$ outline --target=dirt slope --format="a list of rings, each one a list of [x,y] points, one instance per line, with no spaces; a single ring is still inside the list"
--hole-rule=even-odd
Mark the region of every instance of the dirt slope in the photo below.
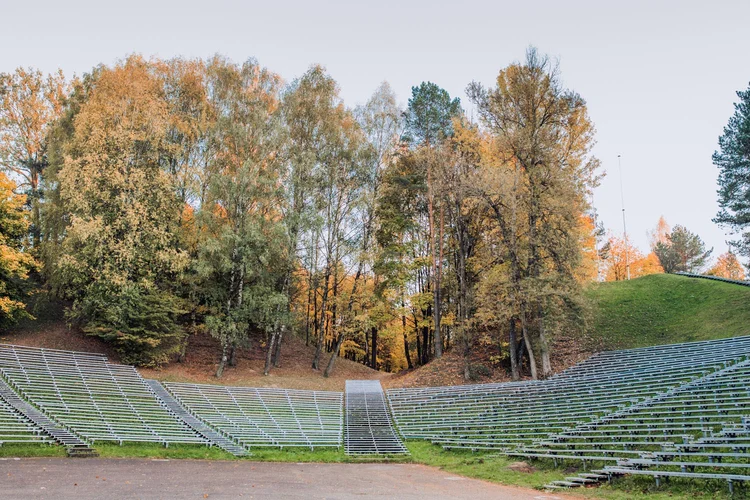
[[[346,379],[388,379],[393,375],[376,371],[357,363],[339,358],[336,362],[334,372],[330,378],[324,378],[321,371],[312,370],[311,365],[315,350],[313,346],[306,346],[303,340],[287,336],[282,346],[282,362],[280,368],[274,368],[268,377],[263,376],[264,354],[262,346],[255,342],[247,349],[241,349],[237,357],[237,366],[227,368],[221,380],[214,377],[216,371],[220,349],[217,341],[208,335],[197,335],[190,338],[185,363],[174,362],[160,369],[138,369],[144,377],[170,381],[231,385],[289,388],[298,389],[343,391]],[[64,319],[64,304],[46,304],[35,313],[37,320],[24,322],[10,330],[0,332],[0,342],[34,347],[104,353],[114,362],[118,362],[118,357],[108,345],[96,338],[87,336],[78,329],[68,327]],[[331,354],[324,353],[321,366],[325,367]]]

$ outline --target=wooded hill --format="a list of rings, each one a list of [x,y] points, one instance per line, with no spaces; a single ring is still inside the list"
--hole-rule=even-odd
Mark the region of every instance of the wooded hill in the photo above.
[[[627,281],[592,284],[585,291],[591,302],[586,332],[556,338],[552,361],[555,372],[567,368],[598,351],[723,338],[750,334],[750,312],[746,306],[750,297],[750,288],[716,281],[688,278],[674,275],[658,274]],[[346,359],[329,379],[310,367],[309,360],[314,354],[314,345],[305,346],[304,339],[291,337],[284,363],[267,378],[262,375],[265,349],[259,344],[238,351],[237,366],[226,373],[225,382],[237,385],[284,387],[306,389],[342,390],[346,378],[372,379],[378,377],[386,387],[455,385],[467,382],[463,376],[464,360],[460,351],[453,351],[427,365],[393,375],[374,370]],[[43,304],[44,310],[36,309],[39,320],[24,322],[12,331],[0,334],[0,342],[50,348],[109,353],[116,361],[117,355],[102,341],[85,335],[82,331],[66,327],[60,306]],[[217,341],[206,333],[191,337],[188,354],[184,362],[172,362],[157,370],[145,370],[146,376],[164,380],[215,383]],[[470,355],[471,382],[490,382],[511,380],[507,371],[507,350],[497,345],[478,344]]]
[[[205,60],[148,60],[135,54],[113,65],[100,65],[75,80],[24,69],[0,77],[0,150],[4,254],[0,317],[7,325],[25,316],[24,297],[34,289],[67,303],[66,318],[87,334],[102,339],[125,362],[154,368],[189,354],[191,336],[209,335],[216,339],[217,378],[236,362],[240,350],[261,345],[265,352],[264,374],[282,364],[284,342],[293,335],[315,349],[308,364],[330,376],[339,356],[385,371],[412,370],[455,349],[464,361],[464,378],[470,378],[471,349],[484,344],[504,346],[511,376],[551,374],[551,339],[559,332],[579,327],[583,305],[582,284],[594,278],[594,220],[587,200],[596,181],[598,162],[591,154],[595,132],[583,98],[563,85],[556,63],[530,48],[524,60],[501,69],[494,85],[468,84],[467,94],[481,118],[476,124],[464,114],[460,100],[430,81],[414,86],[406,109],[399,109],[393,91],[384,82],[365,105],[350,108],[342,101],[336,81],[317,64],[289,84],[251,58],[240,65],[218,56]]]
[[[406,108],[401,109],[391,88],[383,82],[365,104],[351,108],[342,101],[336,81],[318,64],[290,83],[252,58],[239,65],[224,58],[149,60],[135,54],[110,66],[100,65],[74,80],[22,68],[0,76],[0,326],[8,327],[35,314],[30,302],[64,303],[66,320],[86,334],[102,340],[125,363],[154,368],[188,357],[195,338],[212,336],[217,378],[236,365],[242,352],[263,349],[264,375],[281,366],[285,342],[293,338],[313,350],[306,363],[328,377],[341,357],[387,373],[413,370],[449,354],[465,381],[484,375],[487,364],[505,368],[511,379],[548,377],[567,352],[567,339],[583,336],[590,321],[591,299],[583,290],[601,276],[615,279],[655,272],[702,269],[710,253],[698,236],[679,225],[668,232],[664,221],[649,256],[641,256],[613,240],[599,247],[601,232],[589,200],[601,174],[594,155],[595,129],[582,96],[564,86],[557,64],[531,47],[524,60],[500,69],[492,86],[470,83],[465,90],[478,119],[465,115],[460,100],[430,81],[414,86]],[[729,255],[721,270],[742,270],[735,256]]]

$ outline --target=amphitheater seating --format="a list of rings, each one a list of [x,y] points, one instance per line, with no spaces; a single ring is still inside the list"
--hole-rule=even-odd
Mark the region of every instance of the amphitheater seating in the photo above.
[[[546,381],[477,385],[464,387],[390,390],[388,396],[398,426],[405,437],[428,439],[447,448],[467,448],[475,450],[494,450],[506,455],[559,460],[570,459],[614,464],[600,470],[606,474],[618,474],[631,469],[658,477],[661,472],[680,472],[675,476],[715,474],[721,469],[718,479],[737,481],[739,476],[746,477],[750,446],[750,428],[744,418],[750,415],[750,337],[739,338],[601,353]]]
[[[342,410],[342,393],[332,392],[221,386],[177,383],[164,383],[166,387],[184,407],[208,424],[246,447],[307,447],[311,449],[322,447],[340,447],[342,442],[343,415]]]
[[[12,406],[0,398],[0,446],[7,444],[52,444],[52,440],[43,433],[42,429],[37,426],[25,417],[17,412]]]
[[[0,375],[23,397],[58,422],[90,442],[148,442],[166,445],[175,443],[208,444],[206,439],[200,436],[167,410],[156,397],[133,367],[108,363],[105,356],[71,352],[4,345],[0,345]]]

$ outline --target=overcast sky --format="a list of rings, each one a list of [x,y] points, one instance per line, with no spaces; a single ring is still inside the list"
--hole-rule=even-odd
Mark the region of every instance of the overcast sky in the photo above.
[[[645,251],[648,246],[647,232],[663,214],[671,225],[682,224],[701,235],[717,254],[726,250],[727,234],[710,221],[716,212],[716,169],[710,160],[720,134],[732,112],[737,90],[746,89],[750,80],[750,1],[562,1],[504,2],[376,0],[368,1],[194,1],[36,1],[0,0],[3,24],[0,34],[0,73],[22,65],[50,71],[61,67],[68,76],[86,72],[100,62],[110,64],[132,52],[168,58],[173,56],[206,57],[219,52],[238,62],[252,56],[289,81],[304,72],[311,63],[322,63],[339,83],[347,105],[363,104],[379,83],[387,79],[405,105],[412,86],[429,79],[467,103],[464,89],[472,79],[491,86],[500,68],[522,59],[529,44],[559,59],[565,85],[583,95],[598,131],[595,151],[607,174],[593,199],[606,228],[618,234],[622,232],[617,154],[622,155],[627,223],[632,240]]]

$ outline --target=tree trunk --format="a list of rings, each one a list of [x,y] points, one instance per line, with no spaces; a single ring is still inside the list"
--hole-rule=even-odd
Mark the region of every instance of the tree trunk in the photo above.
[[[330,264],[327,262],[324,280],[324,289],[321,302],[320,325],[320,329],[317,340],[316,350],[312,365],[312,369],[319,370],[321,352],[322,352],[326,326],[326,311],[328,296],[328,291],[330,276]]]
[[[305,346],[309,346],[310,322],[310,305],[312,301],[312,287],[310,283],[308,291],[308,297],[306,310],[305,329]]]
[[[277,337],[273,357],[273,366],[277,368],[280,367],[281,348],[283,337],[284,339],[284,333],[286,329],[286,325],[282,325]]]
[[[403,312],[401,316],[402,323],[402,327],[404,346],[405,357],[407,364],[408,369],[413,369],[413,364],[411,359],[408,340],[407,329],[407,324],[406,317]],[[402,308],[406,307],[405,306],[404,299],[402,293]]]
[[[41,241],[41,226],[40,205],[38,185],[39,181],[39,167],[31,164],[30,169],[31,181],[30,185],[32,213],[32,222],[31,226],[32,234],[32,245],[34,249],[38,249]]]
[[[417,362],[421,367],[423,364],[422,344],[420,336],[420,331],[418,325],[416,314],[413,314],[414,326],[414,330],[416,343],[417,353]]]
[[[268,376],[272,365],[272,358],[276,341],[277,333],[275,327],[270,335],[269,340],[269,344],[266,353],[266,358],[263,372],[264,376]]]
[[[521,322],[524,342],[525,342],[527,352],[529,359],[529,364],[532,378],[535,380],[539,380],[537,369],[534,351],[526,323],[525,313],[522,309]]]
[[[521,341],[522,342],[518,342],[517,356],[516,357],[518,361],[519,373],[522,371],[524,355],[526,351],[526,346],[525,342]]]
[[[328,378],[333,370],[335,361],[339,354],[340,349],[345,337],[343,334],[339,334],[338,336],[332,353],[327,366],[324,372],[324,377]]]
[[[432,310],[435,353],[435,358],[440,358],[442,355],[442,345],[440,325],[440,288],[438,266],[438,258],[435,226],[434,199],[432,172],[432,166],[430,161],[427,166],[427,184],[428,194],[427,198],[428,204],[428,226],[430,245],[433,286],[433,306]]]
[[[516,325],[515,318],[511,318],[509,322],[509,349],[511,365],[511,373],[513,382],[520,380],[518,353],[518,342],[516,336]]]
[[[548,341],[547,340],[544,322],[544,312],[541,305],[539,305],[537,310],[539,326],[539,343],[540,353],[542,360],[542,377],[546,379],[552,374]]]
[[[230,349],[229,358],[229,363],[228,361],[229,366],[234,367],[236,366],[236,353],[237,349],[236,345],[233,344]]]
[[[378,330],[374,325],[371,329],[372,348],[371,351],[371,368],[378,370],[377,359],[377,350],[378,334]]]
[[[216,374],[216,378],[221,378],[223,374],[228,358],[227,353],[228,347],[227,342],[222,342],[222,352],[220,362]]]
[[[438,244],[439,246],[438,257],[435,268],[435,278],[434,293],[435,293],[433,317],[434,323],[434,350],[436,359],[441,358],[443,353],[443,343],[441,323],[442,305],[442,266],[444,255],[443,239],[444,237],[444,209],[441,204],[440,211],[440,222],[438,236]]]

